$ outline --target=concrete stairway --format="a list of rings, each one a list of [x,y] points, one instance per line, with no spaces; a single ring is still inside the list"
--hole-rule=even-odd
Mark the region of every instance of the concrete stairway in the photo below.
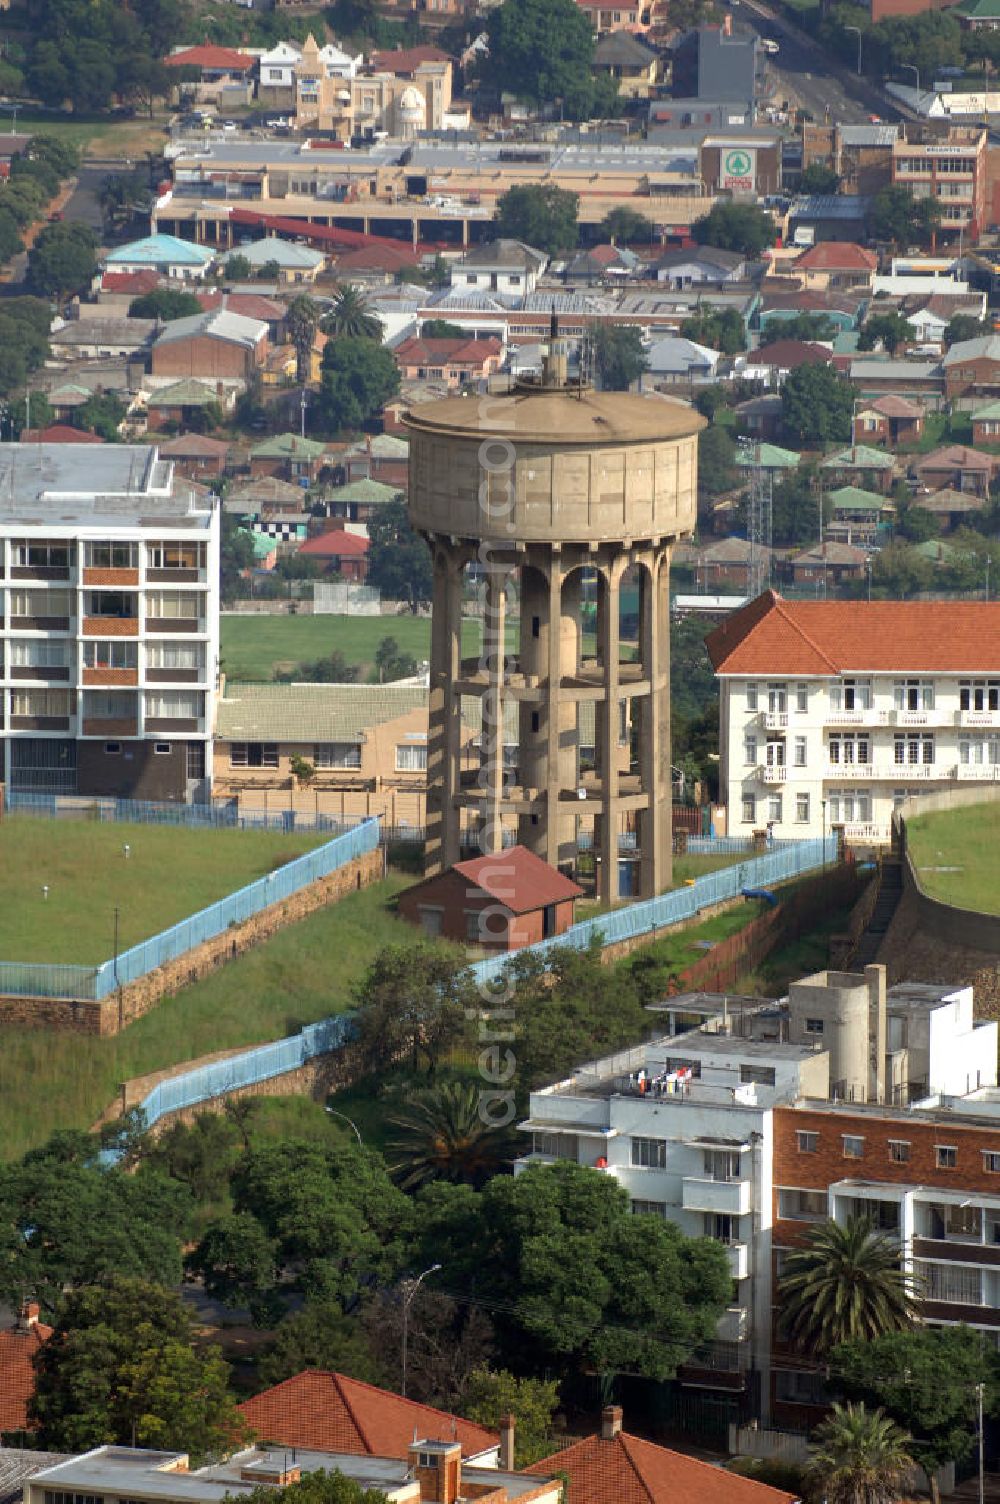
[[[865,966],[876,961],[879,949],[895,913],[902,894],[902,876],[901,863],[897,857],[885,857],[882,863],[880,886],[874,909],[867,928],[862,935],[852,963],[852,971],[862,971]]]

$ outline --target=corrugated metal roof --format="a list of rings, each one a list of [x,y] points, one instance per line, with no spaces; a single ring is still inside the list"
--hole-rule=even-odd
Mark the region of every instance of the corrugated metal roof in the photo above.
[[[223,310],[210,310],[199,314],[170,321],[156,339],[155,344],[165,344],[190,338],[203,337],[215,338],[253,348],[269,331],[266,323]]]

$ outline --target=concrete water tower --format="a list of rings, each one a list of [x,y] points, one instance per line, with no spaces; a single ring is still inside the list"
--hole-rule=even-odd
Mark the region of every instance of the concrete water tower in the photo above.
[[[603,899],[619,898],[619,838],[627,829],[636,835],[640,895],[649,897],[670,882],[672,845],[669,638],[669,568],[672,545],[696,526],[697,434],[705,422],[690,406],[676,401],[596,391],[568,380],[566,347],[553,336],[540,379],[519,382],[509,395],[453,398],[422,404],[405,415],[410,439],[408,504],[411,522],[431,546],[434,576],[427,801],[428,872],[454,865],[471,830],[481,850],[499,850],[503,825],[516,822],[519,840],[554,866],[574,863],[581,829],[593,829]],[[483,576],[484,644],[478,658],[461,658],[462,593],[470,564]],[[478,696],[482,707],[481,766],[462,768],[460,755],[461,701]],[[638,651],[620,651],[622,582],[638,591]],[[504,757],[504,718],[514,716],[516,706],[516,766]],[[583,594],[595,595],[595,634],[584,634]],[[508,642],[505,628],[519,617],[519,644]]]

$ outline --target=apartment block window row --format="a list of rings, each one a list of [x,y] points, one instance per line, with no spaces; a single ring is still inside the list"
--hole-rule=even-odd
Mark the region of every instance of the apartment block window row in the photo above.
[[[959,737],[959,763],[966,766],[995,765],[1000,764],[1000,734],[984,738]]]
[[[667,1141],[663,1139],[640,1137],[631,1137],[631,1163],[633,1167],[660,1169],[665,1168],[667,1155]]]
[[[273,743],[234,743],[230,747],[230,766],[236,768],[266,768],[275,769],[279,766],[278,745]]]
[[[339,743],[317,744],[314,749],[314,763],[317,769],[361,769],[361,747],[357,743]]]
[[[90,617],[115,619],[138,620],[138,592],[107,591],[87,591],[85,598],[85,614]]]
[[[148,592],[146,599],[146,619],[198,619],[203,597],[193,592],[176,590],[167,592]]]
[[[899,734],[894,736],[893,743],[894,761],[895,765],[930,765],[934,763],[935,741],[933,734]]]
[[[13,548],[13,566],[20,568],[45,568],[68,569],[75,559],[75,547],[70,543],[59,541],[55,542],[33,541],[16,543]]]
[[[51,718],[65,719],[73,713],[73,699],[71,691],[60,689],[13,690],[11,698],[11,712],[14,717]]]
[[[829,758],[832,765],[848,765],[852,764],[867,765],[872,761],[870,736],[864,734],[834,733],[829,736]]]
[[[145,710],[148,719],[200,719],[203,712],[203,693],[176,690],[146,691]]]
[[[96,568],[133,569],[138,566],[138,547],[137,543],[121,542],[88,542],[85,546],[84,560],[86,567]]]
[[[137,695],[111,691],[100,691],[86,690],[83,696],[82,710],[85,718],[104,719],[124,719],[135,720],[137,715]]]
[[[84,668],[110,670],[136,670],[138,666],[138,644],[134,641],[92,639],[85,642],[83,649]]]
[[[12,639],[8,645],[9,661],[13,667],[24,668],[38,667],[57,668],[66,668],[69,664],[69,642],[59,639],[39,639]]]
[[[778,1218],[784,1220],[809,1221],[822,1221],[826,1219],[828,1210],[827,1192],[820,1190],[788,1189],[778,1189]]]
[[[147,668],[159,671],[179,671],[188,672],[204,670],[206,659],[204,644],[198,643],[171,642],[157,642],[146,645],[146,660]]]
[[[169,569],[192,570],[204,568],[206,556],[205,545],[192,542],[181,542],[174,541],[147,544],[147,567],[153,569]]]
[[[652,1215],[665,1219],[667,1211],[666,1202],[638,1199],[631,1199],[631,1211],[633,1215]]]
[[[961,710],[979,712],[1000,710],[1000,680],[962,680],[960,684],[959,697]]]
[[[71,618],[75,608],[74,594],[67,590],[39,590],[11,589],[10,594],[10,614],[12,618],[44,618],[48,619]]]
[[[949,1264],[916,1261],[914,1265],[915,1276],[919,1283],[924,1299],[957,1304],[978,1306],[983,1304],[982,1276],[980,1269]]]
[[[427,745],[421,745],[399,744],[395,750],[395,763],[396,771],[405,772],[422,772],[427,770]]]

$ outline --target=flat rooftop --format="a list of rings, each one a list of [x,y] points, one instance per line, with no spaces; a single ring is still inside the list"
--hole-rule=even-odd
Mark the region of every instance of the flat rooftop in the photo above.
[[[163,525],[169,519],[189,527],[207,526],[211,512],[183,480],[174,484],[173,464],[160,459],[156,447],[146,445],[40,444],[2,443],[0,447],[0,525],[42,525],[50,527],[111,524],[119,526]]]

